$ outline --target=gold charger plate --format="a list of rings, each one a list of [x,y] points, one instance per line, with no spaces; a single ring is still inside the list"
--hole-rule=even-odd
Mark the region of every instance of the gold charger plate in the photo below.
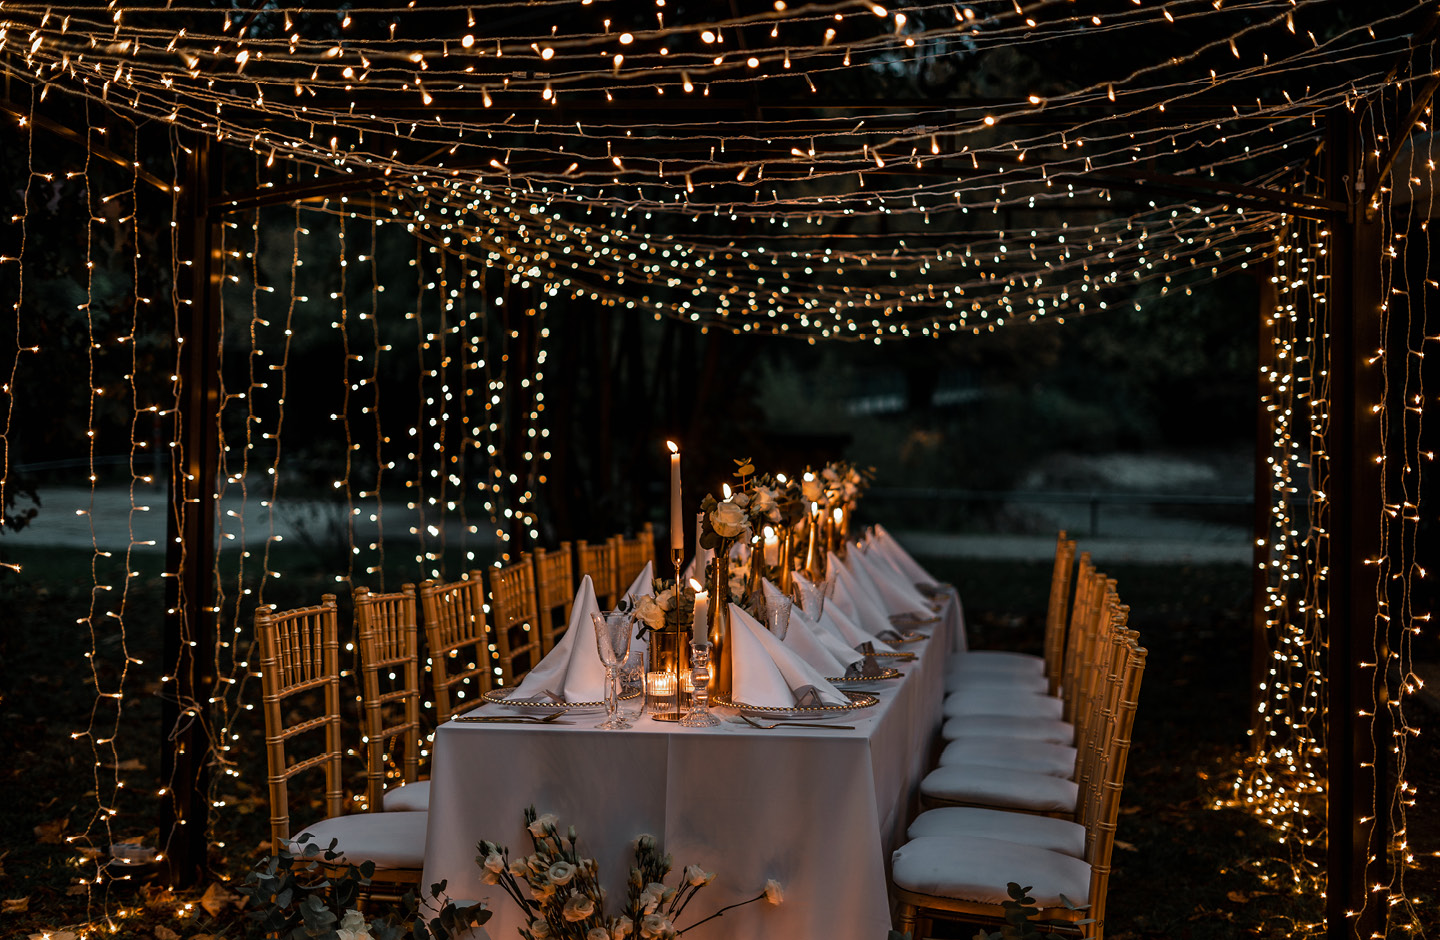
[[[879,699],[874,694],[845,689],[841,689],[850,702],[839,705],[827,705],[800,707],[761,706],[732,701],[727,693],[711,694],[710,704],[736,709],[744,712],[773,717],[810,717],[837,714],[869,707],[878,703]]]
[[[603,708],[605,701],[587,702],[574,702],[539,700],[510,700],[509,697],[516,687],[501,687],[488,690],[482,694],[482,699],[487,703],[527,709],[552,710]],[[631,700],[641,695],[642,689],[637,688],[623,691],[620,697],[621,702]]]
[[[854,683],[899,678],[904,675],[897,669],[893,667],[884,667],[880,673],[872,675],[837,677],[827,677],[827,681],[833,683]]]
[[[918,658],[915,653],[907,651],[892,651],[888,652],[876,652],[869,654],[877,658],[894,658],[903,661],[913,661]]]

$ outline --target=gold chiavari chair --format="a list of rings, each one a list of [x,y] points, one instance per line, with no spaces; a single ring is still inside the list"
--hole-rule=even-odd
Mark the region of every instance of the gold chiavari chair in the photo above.
[[[1083,660],[1072,688],[1076,703],[1073,748],[1066,742],[1024,741],[991,736],[959,736],[943,750],[939,766],[920,781],[921,802],[928,806],[978,806],[1072,818],[1077,814],[1080,790],[1089,764],[1104,678],[1115,668],[1114,642],[1124,625],[1113,583],[1097,574],[1098,590],[1105,592],[1101,601],[1094,605],[1090,621],[1080,625],[1088,638],[1078,654]]]
[[[1006,737],[1021,740],[1037,740],[1066,745],[1075,743],[1075,731],[1069,704],[1077,688],[1074,678],[1084,640],[1097,612],[1093,598],[1097,574],[1088,552],[1083,552],[1080,557],[1074,580],[1073,605],[1070,610],[1066,649],[1061,668],[1062,682],[1059,700],[1059,714],[1055,714],[1057,698],[1043,695],[1027,695],[1024,690],[1012,693],[987,694],[978,702],[965,700],[963,684],[958,690],[953,703],[947,698],[947,719],[941,730],[941,737],[950,742],[965,737]],[[1003,706],[1018,699],[1019,707],[1009,714]],[[1066,611],[1062,609],[1055,614],[1060,622],[1066,621]]]
[[[377,594],[362,586],[354,590],[354,617],[360,656],[362,701],[364,709],[367,752],[367,797],[370,807],[380,806],[387,811],[428,811],[428,782],[417,781],[421,735],[419,661],[416,593],[414,585],[405,584],[399,592]],[[392,761],[397,766],[398,786],[387,786]]]
[[[510,686],[538,663],[541,655],[541,632],[536,595],[533,560],[526,552],[520,560],[505,567],[490,569],[491,607],[492,628],[496,643],[500,672],[498,685]]]
[[[542,654],[550,652],[569,625],[575,590],[572,569],[572,545],[568,542],[562,542],[558,551],[549,552],[537,548],[533,554],[534,581],[536,585]]]
[[[615,580],[617,592],[623,592],[643,570],[646,564],[654,562],[654,549],[653,526],[647,522],[639,535],[634,538],[626,538],[622,535],[617,536],[612,540],[615,545],[616,563],[616,576]]]
[[[588,574],[591,578],[598,604],[602,610],[614,609],[620,591],[629,584],[618,584],[616,539],[612,538],[598,545],[591,545],[582,539],[576,543],[578,575],[582,577]]]
[[[326,850],[334,840],[340,863],[357,865],[369,860],[375,864],[373,896],[389,896],[391,890],[418,883],[423,863],[427,814],[422,812],[366,813],[343,816],[338,620],[334,595],[325,595],[320,605],[279,612],[263,609],[255,613],[255,627],[259,645],[271,816],[270,821],[272,850],[287,848],[301,855],[309,843]],[[312,768],[324,771],[324,818],[291,838],[290,780]],[[323,745],[315,746],[313,734],[323,734]],[[295,721],[295,713],[312,715]]]
[[[497,642],[492,644],[488,635],[484,593],[484,579],[480,571],[471,571],[467,578],[447,583],[428,580],[419,585],[419,600],[426,638],[436,723],[447,722],[467,696],[474,696],[476,700],[495,685],[495,678],[504,676]]]
[[[1043,656],[1002,650],[982,650],[956,654],[952,659],[946,678],[946,691],[958,691],[969,685],[1006,685],[1019,690],[1058,695],[1061,689],[1072,581],[1074,576],[1076,544],[1062,529],[1058,534],[1046,620]]]
[[[899,906],[897,928],[920,939],[928,934],[931,920],[938,916],[990,922],[1004,922],[1008,882],[1018,880],[1032,886],[1029,895],[1037,900],[1040,921],[1068,923],[1087,940],[1103,940],[1109,877],[1125,770],[1146,656],[1130,632],[1120,628],[1111,634],[1113,670],[1105,680],[1099,729],[1094,739],[1095,764],[1083,787],[1077,813],[1084,833],[1084,853],[1080,857],[1033,842],[1010,841],[1004,834],[1018,827],[995,826],[992,835],[941,833],[916,836],[892,855],[892,874]],[[1017,814],[1012,822],[1023,824],[1024,818]]]

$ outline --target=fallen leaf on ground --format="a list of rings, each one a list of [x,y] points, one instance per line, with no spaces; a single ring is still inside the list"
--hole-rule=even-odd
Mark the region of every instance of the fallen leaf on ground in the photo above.
[[[29,896],[21,898],[0,900],[0,913],[24,913],[28,911],[28,906]]]
[[[179,934],[172,930],[162,925],[155,927],[153,932],[157,940],[179,940]]]
[[[1126,806],[1119,809],[1119,813],[1122,815],[1132,815],[1141,812],[1142,808],[1139,806]]]
[[[33,830],[38,842],[42,844],[59,844],[62,840],[62,834],[68,823],[68,818],[37,825]]]
[[[1114,848],[1120,849],[1126,851],[1138,851],[1134,844],[1121,840],[1115,839],[1113,843]]]
[[[1245,903],[1250,900],[1250,896],[1246,892],[1235,890],[1227,891],[1227,898],[1231,901],[1237,903]]]
[[[203,909],[212,917],[218,917],[221,912],[236,900],[236,895],[223,889],[218,883],[211,883],[203,895],[199,902]]]

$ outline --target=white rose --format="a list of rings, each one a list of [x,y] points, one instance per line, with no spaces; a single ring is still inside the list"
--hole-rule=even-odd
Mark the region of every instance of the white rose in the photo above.
[[[511,875],[522,878],[528,874],[528,867],[525,859],[515,859],[510,862],[508,870]]]
[[[489,871],[497,874],[505,871],[506,866],[503,858],[499,853],[490,853],[485,859],[483,863],[485,869]]]
[[[528,828],[530,833],[536,837],[540,837],[546,834],[546,827],[554,828],[558,823],[558,815],[551,813],[547,813],[537,817],[535,821],[529,824]]]
[[[537,883],[531,883],[531,893],[535,900],[543,902],[548,900],[555,894],[556,890],[555,886],[546,880],[542,880]]]
[[[611,927],[609,940],[625,940],[629,935],[631,931],[631,923],[627,920],[622,919],[616,921]]]
[[[564,919],[570,922],[584,921],[594,913],[595,905],[591,898],[582,894],[574,894],[567,901],[562,912]]]
[[[498,873],[492,871],[487,868],[482,868],[480,878],[482,883],[488,885],[495,885],[499,883],[500,877]]]
[[[724,538],[736,538],[749,531],[748,517],[743,508],[735,502],[721,502],[710,514],[710,522],[716,533]]]
[[[528,927],[531,934],[536,940],[544,940],[551,936],[550,928],[547,922],[542,919],[532,920]]]
[[[556,885],[564,885],[570,882],[575,873],[575,866],[570,863],[563,861],[558,861],[551,866],[548,871],[548,878]]]
[[[666,917],[656,914],[648,914],[641,920],[640,933],[641,938],[663,938],[669,935],[672,926]]]
[[[337,934],[338,940],[371,940],[363,915],[357,910],[349,909],[343,915],[337,928]]]
[[[689,865],[685,870],[685,877],[688,883],[693,886],[701,886],[706,885],[715,878],[715,873],[707,873],[699,865]]]
[[[644,595],[636,600],[635,615],[648,626],[655,630],[663,629],[665,612],[663,608],[649,595]]]
[[[821,475],[827,482],[837,482],[840,478],[838,472],[832,467],[827,466],[822,470]]]
[[[820,502],[824,497],[824,488],[818,479],[804,480],[801,487],[803,498],[809,502]]]
[[[611,940],[611,934],[603,927],[594,927],[587,931],[585,940]]]
[[[772,905],[780,905],[783,901],[783,889],[780,883],[774,879],[769,879],[766,883],[764,890],[765,899]]]

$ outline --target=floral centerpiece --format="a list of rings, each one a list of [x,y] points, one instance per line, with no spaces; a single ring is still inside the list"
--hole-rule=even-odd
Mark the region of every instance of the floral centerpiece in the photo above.
[[[665,884],[674,864],[671,856],[662,853],[654,836],[642,835],[637,839],[623,910],[609,914],[605,909],[605,893],[599,883],[598,862],[579,853],[576,832],[572,826],[562,838],[555,814],[537,815],[533,805],[523,813],[534,851],[524,858],[511,858],[508,848],[487,840],[479,842],[477,859],[483,883],[500,886],[521,909],[528,921],[518,932],[525,940],[623,940],[628,937],[656,940],[675,938],[733,908],[763,900],[778,905],[783,899],[782,887],[772,879],[755,897],[720,909],[683,929],[676,925],[697,893],[717,877],[695,865],[687,866],[677,885]]]

